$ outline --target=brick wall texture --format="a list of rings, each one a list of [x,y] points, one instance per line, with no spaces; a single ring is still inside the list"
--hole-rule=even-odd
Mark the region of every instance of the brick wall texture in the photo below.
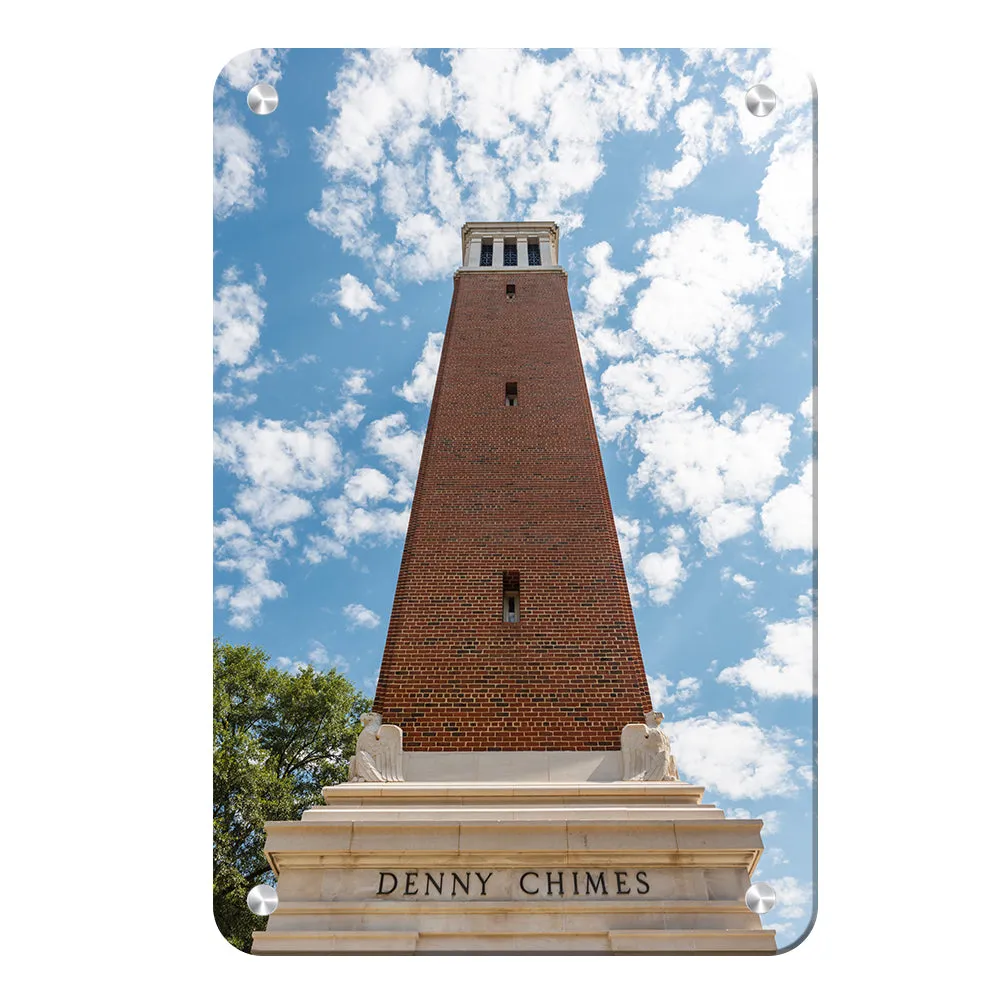
[[[641,721],[651,706],[563,272],[458,272],[375,699],[384,722],[402,726],[406,751],[618,750],[622,726]],[[504,574],[516,572],[520,590],[520,622],[508,623],[503,616]],[[517,382],[518,406],[505,406],[505,386]],[[513,300],[505,294],[508,283],[516,285]]]

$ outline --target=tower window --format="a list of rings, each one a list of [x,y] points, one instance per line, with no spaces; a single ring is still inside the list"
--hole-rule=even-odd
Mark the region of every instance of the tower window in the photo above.
[[[479,266],[482,267],[487,267],[492,266],[493,260],[493,246],[492,242],[484,242],[481,246]]]
[[[517,243],[505,243],[503,248],[504,260],[503,262],[505,267],[510,266],[517,266]]]
[[[510,406],[518,406],[518,397],[517,382],[507,382],[505,389],[505,405]]]
[[[503,620],[507,623],[519,623],[520,615],[519,571],[504,571],[503,576]]]
[[[515,284],[506,284],[506,295],[509,300],[513,300],[515,293]]]
[[[532,242],[530,240],[527,245],[527,261],[529,266],[541,266],[540,244],[536,241]]]

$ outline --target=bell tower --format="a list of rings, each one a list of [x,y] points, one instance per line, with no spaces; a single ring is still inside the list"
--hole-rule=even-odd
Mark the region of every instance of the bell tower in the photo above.
[[[651,705],[567,291],[567,273],[558,265],[558,228],[551,222],[467,223],[462,230],[463,265],[454,275],[455,286],[375,700],[375,710],[405,731],[408,749],[444,751],[615,750],[624,725],[641,722]]]
[[[458,269],[373,710],[365,716],[346,783],[323,789],[323,801],[296,821],[267,823],[266,856],[277,877],[278,906],[252,944],[255,954],[395,952],[774,952],[774,934],[743,901],[763,849],[760,819],[727,819],[721,809],[702,802],[704,789],[682,781],[648,690],[559,253],[559,228],[552,222],[466,223]]]

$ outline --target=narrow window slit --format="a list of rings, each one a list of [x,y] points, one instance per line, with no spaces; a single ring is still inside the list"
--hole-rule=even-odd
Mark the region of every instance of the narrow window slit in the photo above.
[[[518,390],[516,382],[507,382],[505,388],[505,406],[518,406]]]
[[[506,284],[506,295],[509,300],[513,299],[515,295],[515,284]]]
[[[507,623],[519,623],[520,614],[519,571],[504,571],[502,575],[503,581],[503,620]]]

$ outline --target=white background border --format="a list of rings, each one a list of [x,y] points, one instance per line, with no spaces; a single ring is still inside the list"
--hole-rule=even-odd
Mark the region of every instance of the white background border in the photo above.
[[[106,996],[360,994],[369,990],[495,997],[562,990],[585,996],[698,989],[699,998],[752,990],[765,996],[910,988],[920,997],[947,983],[955,992],[986,953],[985,900],[993,894],[973,825],[995,798],[994,786],[974,776],[993,728],[996,657],[985,636],[996,615],[995,415],[991,412],[998,328],[994,303],[997,219],[992,38],[955,2],[927,25],[874,4],[767,3],[625,6],[450,4],[309,5],[249,2],[159,6],[97,4],[39,7],[10,28],[4,89],[4,359],[2,363],[5,467],[6,772],[7,979],[30,975],[32,995],[57,995],[88,982]],[[818,923],[803,945],[778,959],[595,958],[257,959],[234,952],[214,930],[210,897],[211,369],[211,89],[223,62],[252,46],[565,44],[757,44],[788,49],[814,74],[819,90],[820,206],[820,858]],[[950,830],[941,818],[952,802],[960,819]]]

